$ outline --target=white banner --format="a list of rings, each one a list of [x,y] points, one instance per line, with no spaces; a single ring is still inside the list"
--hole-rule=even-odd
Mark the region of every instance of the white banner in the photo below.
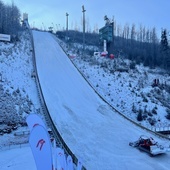
[[[34,126],[35,127],[36,125],[40,125],[44,127],[45,129],[46,127],[44,123],[40,117],[38,115],[34,114],[30,114],[27,118],[26,121],[28,126],[30,130],[30,133]]]
[[[0,40],[5,41],[10,41],[11,37],[10,35],[4,34],[0,34]]]
[[[35,161],[37,169],[38,170],[53,170],[52,155],[52,151],[51,144],[48,133],[44,127],[40,125],[36,125],[32,130],[30,136],[29,141],[31,148]]]
[[[66,157],[64,153],[64,150],[60,148],[56,148],[55,153],[55,158],[56,160],[55,165],[57,167],[54,167],[58,170],[66,170]]]
[[[78,159],[77,168],[77,170],[81,170],[82,168],[82,163],[81,159]]]
[[[67,170],[73,170],[73,161],[71,156],[69,155],[67,158]]]

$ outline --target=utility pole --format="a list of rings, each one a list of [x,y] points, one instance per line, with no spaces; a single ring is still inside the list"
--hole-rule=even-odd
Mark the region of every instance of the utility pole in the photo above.
[[[69,14],[67,12],[66,14],[66,41],[68,41],[68,18]]]
[[[85,14],[86,10],[84,9],[84,5],[82,6],[83,18],[83,55],[84,57],[85,45]]]
[[[55,30],[54,25],[52,21],[51,25],[52,23],[52,28],[53,28],[52,32],[54,32],[54,28]]]
[[[67,12],[66,14],[66,31],[68,31],[68,18],[69,14]]]
[[[43,28],[43,31],[45,31],[45,27],[43,22],[42,24]]]
[[[114,30],[115,32],[114,26],[115,28],[114,21],[114,17],[113,15],[112,24],[112,35],[113,39],[112,37],[113,45],[113,50],[114,48],[114,33],[115,35]]]

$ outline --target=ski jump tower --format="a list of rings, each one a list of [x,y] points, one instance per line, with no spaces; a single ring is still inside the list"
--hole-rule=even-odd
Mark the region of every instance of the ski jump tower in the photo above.
[[[25,28],[29,28],[28,18],[28,14],[27,13],[23,13],[23,15],[22,26]]]
[[[108,15],[105,15],[104,18],[105,22],[105,26],[100,29],[99,28],[99,32],[100,40],[104,42],[104,52],[108,52],[109,55],[113,53],[114,41],[114,17],[112,21],[106,16]]]

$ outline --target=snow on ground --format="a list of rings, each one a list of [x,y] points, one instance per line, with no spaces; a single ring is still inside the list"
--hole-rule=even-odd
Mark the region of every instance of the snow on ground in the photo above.
[[[33,156],[31,150],[31,148],[27,146],[18,147],[14,148],[8,149],[5,151],[0,151],[0,169],[3,170],[32,170],[36,170],[36,168]]]
[[[28,143],[28,128],[26,127],[25,118],[29,113],[40,113],[40,105],[37,92],[35,81],[33,77],[32,78],[33,69],[31,45],[30,40],[30,36],[28,32],[23,32],[20,36],[19,41],[14,43],[11,42],[9,43],[0,42],[0,169],[4,170],[7,169],[15,170],[24,169],[35,169],[35,165],[29,146],[19,149],[11,149],[19,147],[24,143]],[[7,152],[2,150],[7,149]]]
[[[170,82],[169,75],[163,70],[157,68],[153,69],[150,69],[141,65],[136,65],[134,69],[129,69],[132,62],[120,56],[116,56],[114,60],[104,57],[98,57],[86,55],[83,57],[77,54],[72,54],[75,50],[75,46],[74,44],[69,47],[63,42],[58,39],[57,40],[65,50],[69,54],[70,58],[79,70],[90,83],[99,94],[109,102],[112,106],[118,110],[123,114],[135,121],[150,129],[154,129],[156,127],[170,127],[170,121],[166,117],[170,112],[169,108],[170,102],[170,92],[168,92],[170,88]],[[143,119],[145,119],[141,122],[137,121],[137,116],[140,110],[142,111]],[[155,79],[159,79],[159,87],[151,87]]]
[[[76,156],[82,159],[86,168],[91,170],[96,169],[107,169],[105,170],[120,169],[145,169],[149,170],[156,169],[169,169],[169,165],[168,161],[170,157],[170,154],[167,154],[152,158],[145,154],[133,148],[129,147],[128,143],[135,140],[142,134],[153,136],[152,134],[132,124],[112,110],[107,104],[103,102],[82,77],[72,64],[71,62],[53,37],[48,33],[33,31],[34,38],[36,59],[39,77],[47,105],[53,120],[65,141]],[[155,139],[161,142],[168,143],[169,141],[154,136]]]
[[[57,127],[70,148],[77,157],[82,159],[87,169],[92,170],[104,169],[108,170],[119,169],[127,169],[131,170],[135,169],[160,170],[167,170],[169,165],[168,162],[170,157],[169,153],[152,158],[147,154],[128,146],[129,141],[134,141],[142,134],[150,136],[154,136],[155,139],[164,144],[168,144],[169,141],[159,138],[143,130],[132,124],[113,111],[110,107],[99,98],[84,80],[72,64],[54,39],[48,33],[34,32],[37,62],[38,66],[39,74],[48,107]],[[24,35],[23,39],[19,42],[15,44],[5,44],[0,42],[0,61],[0,68],[2,75],[1,89],[0,93],[4,100],[11,98],[10,103],[14,103],[11,108],[16,108],[15,114],[20,110],[23,114],[21,117],[29,112],[39,112],[39,103],[35,84],[34,80],[31,76],[33,71],[32,60],[32,55],[30,43],[28,35]],[[115,72],[114,76],[107,72],[106,69],[101,69],[97,66],[91,66],[86,62],[82,62],[77,57],[73,60],[79,68],[98,90],[102,95],[113,103],[112,98],[116,107],[123,110],[122,104],[125,108],[124,99],[128,107],[126,100],[131,93],[124,93],[131,88],[124,85],[124,90],[116,88],[112,85],[123,86],[119,79],[126,81],[126,73],[121,75]],[[19,149],[11,149],[6,151],[2,151],[11,144],[15,147],[13,143],[25,143],[28,139],[28,135],[21,136],[15,136],[13,133],[27,131],[24,126],[19,128],[11,134],[5,134],[0,137],[0,169],[4,170],[7,169],[15,170],[26,169],[35,169],[35,165],[31,151],[29,147],[23,147]],[[31,99],[33,104],[29,109],[26,107]],[[7,115],[3,108],[1,105],[1,115]],[[149,89],[146,86],[146,94]],[[131,78],[136,80],[136,76]],[[25,101],[25,105],[22,105],[23,101]],[[125,83],[129,84],[130,80]]]
[[[164,79],[164,77],[158,74],[150,74],[148,71],[147,75],[143,73],[139,73],[132,70],[131,69],[128,73],[126,72],[121,73],[117,71],[113,72],[115,73],[110,73],[110,71],[106,69],[102,69],[101,67],[97,65],[90,67],[90,64],[88,62],[84,62],[77,57],[72,59],[87,79],[100,94],[113,106],[122,113],[128,117],[136,121],[137,113],[133,113],[132,109],[134,104],[137,110],[146,108],[146,111],[151,112],[151,119],[153,115],[152,110],[157,106],[157,113],[154,117],[156,121],[154,126],[159,126],[159,125],[163,126],[163,122],[170,127],[170,121],[165,118],[167,114],[166,109],[158,99],[152,97],[153,95],[152,91],[154,91],[151,85],[155,77],[159,77],[160,81]],[[140,123],[149,128],[151,128],[151,124],[147,120]],[[143,70],[142,66],[137,70]],[[139,87],[141,82],[142,89]],[[109,58],[104,60],[110,60]],[[150,117],[147,115],[148,119]]]
[[[0,71],[1,75],[0,80],[0,96],[1,100],[0,105],[0,121],[1,123],[0,128],[0,132],[2,136],[3,126],[11,127],[15,129],[25,125],[25,117],[31,112],[35,113],[40,112],[40,105],[36,86],[34,78],[32,77],[33,69],[31,45],[30,40],[30,36],[28,32],[24,32],[20,37],[19,42],[11,43],[4,43],[0,42]]]

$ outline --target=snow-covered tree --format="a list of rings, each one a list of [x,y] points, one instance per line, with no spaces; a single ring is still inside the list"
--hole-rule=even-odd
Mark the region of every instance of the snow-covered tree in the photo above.
[[[162,60],[163,64],[162,62],[164,68],[166,69],[170,69],[170,50],[168,44],[167,33],[166,29],[163,29],[161,34],[161,38],[160,49]]]

